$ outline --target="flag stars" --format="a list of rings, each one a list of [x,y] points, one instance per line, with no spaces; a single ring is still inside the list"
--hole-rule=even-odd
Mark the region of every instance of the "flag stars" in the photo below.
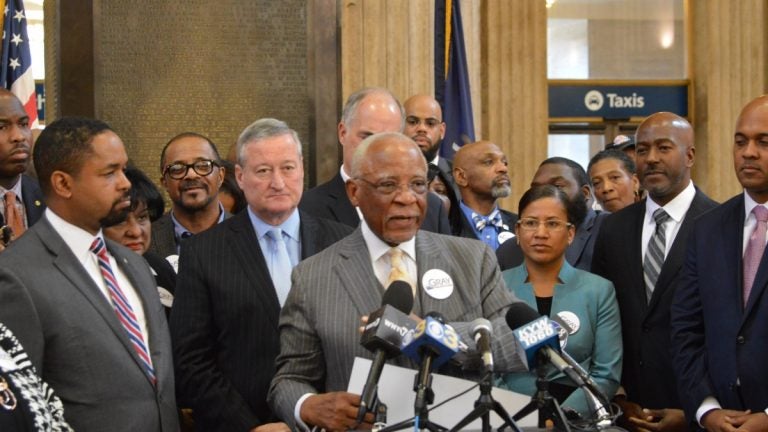
[[[10,60],[9,67],[10,67],[15,71],[16,68],[21,66],[19,62],[18,58],[11,58]]]
[[[24,11],[22,10],[15,10],[15,14],[13,18],[14,19],[15,19],[19,22],[21,22],[24,18],[25,20]]]
[[[23,41],[20,35],[20,34],[13,34],[13,36],[11,40],[11,43],[13,43],[18,47],[19,44],[24,42]]]

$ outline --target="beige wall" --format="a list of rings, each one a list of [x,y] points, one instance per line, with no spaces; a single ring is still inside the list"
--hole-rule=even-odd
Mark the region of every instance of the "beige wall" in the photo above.
[[[743,105],[750,100],[768,91],[768,0],[709,0],[709,1],[688,1],[691,24],[693,47],[691,55],[692,75],[694,86],[694,109],[697,150],[694,180],[708,195],[721,202],[741,191],[733,170],[732,147],[735,120]]]
[[[502,204],[507,208],[515,210],[517,199],[527,187],[538,162],[546,156],[547,119],[546,96],[546,10],[543,2],[525,1],[483,1],[461,0],[461,4],[476,133],[476,137],[496,141],[509,156],[514,195]],[[433,54],[434,1],[384,0],[342,0],[340,18],[342,98],[365,86],[385,86],[402,100],[415,93],[434,93]]]

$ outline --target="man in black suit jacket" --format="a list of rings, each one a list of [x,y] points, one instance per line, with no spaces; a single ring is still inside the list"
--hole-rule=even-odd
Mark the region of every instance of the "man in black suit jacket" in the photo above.
[[[575,218],[576,232],[574,239],[566,250],[566,259],[572,266],[586,271],[590,271],[595,242],[603,220],[607,217],[609,213],[592,210],[589,205],[592,199],[592,189],[584,168],[575,161],[560,157],[554,157],[546,160],[541,163],[532,181],[531,186],[549,184],[557,187],[564,191],[571,201],[576,212]],[[521,249],[517,242],[506,242],[496,252],[501,270],[520,266],[525,260]]]
[[[16,198],[17,211],[22,215],[21,227],[16,227],[15,238],[19,237],[27,228],[32,226],[42,215],[45,208],[42,193],[36,180],[24,174],[31,159],[31,143],[32,135],[29,124],[29,118],[18,98],[12,93],[5,89],[0,89],[0,123],[6,125],[0,133],[0,226],[10,224],[6,214],[6,206],[9,205],[7,193],[12,191]],[[4,247],[0,243],[0,251]]]
[[[698,216],[717,205],[695,187],[690,178],[690,170],[694,163],[694,143],[692,127],[686,120],[672,113],[658,113],[649,117],[639,126],[636,136],[637,172],[644,189],[648,191],[648,199],[629,206],[608,217],[601,228],[595,248],[592,268],[593,272],[613,282],[621,312],[624,355],[622,384],[627,396],[616,396],[625,414],[626,425],[631,428],[641,427],[651,430],[685,430],[687,426],[672,367],[670,332],[670,305],[680,279],[688,237]],[[661,223],[665,230],[664,257],[654,287],[647,282],[644,270],[657,226],[653,215],[661,207],[672,219]],[[647,413],[641,412],[642,408],[650,409]]]
[[[350,227],[310,215],[297,209],[303,186],[303,169],[300,144],[297,134],[283,122],[273,119],[261,119],[246,128],[238,140],[236,178],[248,202],[248,208],[211,229],[186,240],[181,251],[177,292],[171,318],[172,337],[180,400],[192,407],[198,430],[213,431],[243,431],[264,428],[288,430],[286,425],[269,424],[277,420],[266,403],[269,384],[275,372],[274,362],[279,350],[278,318],[290,284],[290,268],[280,273],[278,241],[269,231],[279,227],[291,266],[331,245],[353,231]]]
[[[455,153],[453,174],[461,199],[458,205],[451,207],[451,222],[454,235],[476,239],[484,242],[495,251],[501,244],[514,237],[515,224],[518,218],[515,214],[499,208],[498,199],[509,195],[511,190],[507,158],[497,145],[486,140],[464,145]]]
[[[314,216],[328,219],[354,227],[360,225],[360,213],[351,203],[346,193],[345,184],[349,177],[348,168],[351,164],[353,153],[362,140],[371,135],[383,132],[402,132],[404,125],[404,110],[400,103],[388,90],[381,88],[365,88],[350,95],[344,107],[341,120],[338,126],[338,136],[343,152],[343,163],[338,174],[327,182],[305,192],[299,205],[300,209]],[[451,231],[442,201],[436,194],[430,193],[428,197],[428,209],[421,229],[450,235]]]
[[[163,148],[160,160],[161,182],[172,202],[171,210],[152,223],[152,241],[148,250],[162,257],[178,255],[182,241],[221,222],[228,216],[218,198],[219,190],[224,180],[225,173],[217,147],[209,138],[195,132],[184,132],[170,139]]]
[[[748,102],[737,119],[733,148],[734,168],[743,192],[699,218],[691,234],[680,284],[672,304],[671,319],[674,364],[684,406],[693,426],[701,425],[708,430],[733,430],[768,431],[768,294],[768,259],[763,247],[765,227],[756,217],[768,202],[768,153],[765,142],[768,132],[768,94]],[[756,263],[756,268],[744,263]]]

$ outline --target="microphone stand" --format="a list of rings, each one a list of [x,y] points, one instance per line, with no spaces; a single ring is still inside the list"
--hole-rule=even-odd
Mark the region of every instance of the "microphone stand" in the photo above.
[[[419,429],[426,429],[432,432],[443,432],[447,429],[429,420],[429,414],[428,405],[434,403],[434,393],[431,387],[432,379],[432,375],[430,371],[433,358],[433,354],[426,354],[424,358],[423,362],[418,374],[415,376],[413,389],[416,393],[416,400],[414,405],[415,417],[382,429],[378,432],[390,432],[409,429],[417,425]]]
[[[480,395],[475,404],[475,408],[455,426],[449,432],[457,432],[477,418],[482,418],[482,432],[491,432],[492,428],[490,424],[490,411],[495,412],[504,422],[498,431],[503,430],[506,426],[510,426],[514,430],[518,432],[522,432],[499,402],[494,400],[491,393],[492,387],[492,372],[487,372],[479,383]]]
[[[513,416],[514,421],[520,420],[538,409],[539,413],[538,420],[538,427],[544,429],[546,420],[552,420],[556,429],[567,432],[572,432],[567,419],[558,402],[548,391],[549,384],[546,378],[546,368],[542,366],[546,363],[546,358],[542,351],[536,354],[540,357],[538,363],[540,366],[536,368],[537,376],[536,383],[537,391],[530,402]],[[506,422],[502,427],[508,426]]]

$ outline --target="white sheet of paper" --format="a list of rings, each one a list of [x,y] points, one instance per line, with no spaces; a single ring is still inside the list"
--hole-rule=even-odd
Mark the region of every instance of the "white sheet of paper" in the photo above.
[[[387,405],[387,424],[391,425],[413,417],[415,394],[413,390],[414,377],[418,371],[390,365],[385,365],[378,386],[378,395],[380,400]],[[468,414],[472,411],[480,393],[479,388],[475,388],[462,396],[430,412],[429,420],[449,429],[455,426]],[[432,388],[435,395],[435,402],[431,407],[475,385],[475,382],[443,375],[433,374]],[[511,417],[530,401],[532,397],[493,387],[492,398],[499,402]],[[371,361],[356,357],[348,386],[348,391],[357,394],[361,393],[369,372]],[[516,423],[520,427],[536,427],[538,415],[536,411]],[[498,428],[503,421],[492,411],[490,419],[492,427]],[[481,430],[481,420],[477,419],[463,429]]]

